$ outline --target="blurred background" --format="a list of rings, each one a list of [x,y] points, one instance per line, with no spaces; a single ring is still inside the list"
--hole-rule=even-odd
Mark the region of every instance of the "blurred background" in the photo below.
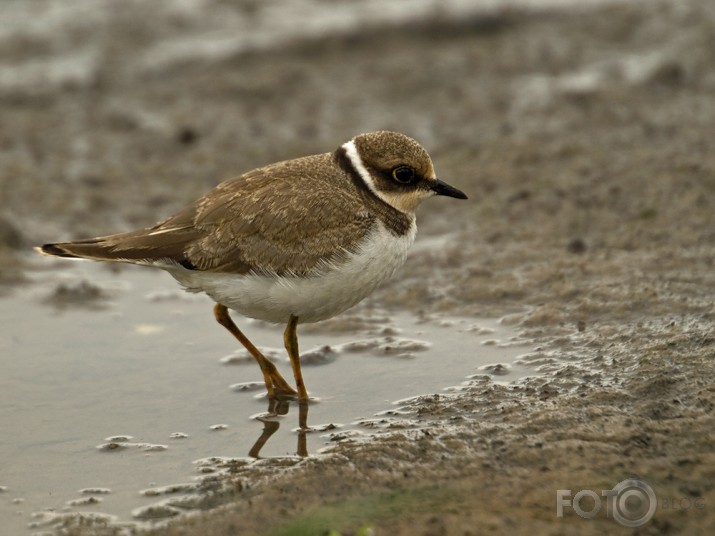
[[[464,204],[431,199],[419,211],[420,232],[411,256],[398,277],[367,300],[379,306],[466,316],[501,317],[563,368],[529,388],[475,393],[459,436],[474,463],[471,480],[461,457],[445,456],[438,466],[419,457],[407,460],[411,473],[396,472],[397,486],[412,487],[421,474],[464,480],[463,501],[450,510],[463,534],[488,518],[495,532],[563,533],[565,525],[553,525],[553,492],[571,481],[596,490],[634,473],[645,475],[663,497],[706,497],[709,507],[696,515],[659,511],[650,533],[706,533],[713,525],[712,457],[715,291],[715,4],[710,0],[647,1],[525,0],[70,0],[0,0],[0,294],[38,286],[58,265],[31,253],[30,246],[47,241],[94,236],[152,225],[229,177],[271,162],[334,149],[360,132],[391,128],[417,138],[431,154],[439,177],[470,195]],[[25,343],[0,330],[0,349],[8,359]],[[0,321],[20,318],[8,300],[0,300]],[[603,534],[613,525],[579,524],[579,533]],[[22,319],[27,341],[37,337],[30,322]],[[315,496],[331,489],[321,473]],[[414,535],[411,516],[406,516],[402,533]],[[507,396],[522,397],[512,406],[501,403]],[[483,427],[493,426],[491,439],[481,437]],[[62,342],[72,351],[74,331]],[[386,467],[403,451],[390,451]],[[338,476],[333,486],[342,493],[345,486]]]
[[[598,122],[620,131],[602,143],[596,159],[645,133],[659,143],[658,117],[643,118],[626,101],[637,91],[673,92],[686,85],[712,85],[712,10],[707,2],[652,3],[649,8],[623,7],[627,2],[544,0],[428,0],[296,1],[218,0],[145,1],[79,0],[70,2],[5,0],[0,25],[0,104],[3,110],[0,137],[0,242],[11,247],[53,239],[103,234],[151,224],[206,191],[217,182],[263,164],[300,155],[331,150],[357,133],[382,128],[399,130],[420,140],[431,153],[441,177],[472,193],[475,202],[507,183],[510,195],[530,204],[538,194],[522,184],[531,179],[544,192],[544,175],[554,173],[551,163],[570,165],[591,139],[574,148],[575,141]],[[583,161],[563,187],[594,188],[600,167]],[[529,176],[509,165],[511,157],[547,166]],[[590,225],[592,218],[566,215],[562,232]],[[570,21],[565,22],[563,6],[572,6]],[[651,210],[647,203],[634,211]],[[543,203],[563,203],[559,197]],[[582,237],[564,236],[565,242]]]
[[[50,238],[56,232],[105,233],[129,226],[148,223],[196,197],[219,181],[272,161],[333,149],[357,133],[382,128],[405,131],[435,152],[467,140],[472,147],[491,134],[478,120],[481,107],[490,105],[480,86],[480,52],[468,43],[477,36],[499,32],[509,21],[498,2],[478,1],[293,1],[215,0],[141,1],[82,0],[70,2],[3,2],[0,26],[0,97],[3,103],[2,161],[0,169],[4,218],[26,222],[32,235]],[[455,32],[469,41],[454,40]]]
[[[460,236],[451,251],[444,243],[442,256],[470,267],[456,283],[474,290],[463,295],[470,303],[503,305],[505,297],[523,300],[523,279],[513,273],[531,262],[563,254],[636,249],[673,240],[691,245],[711,242],[712,164],[715,8],[709,1],[649,2],[538,0],[390,0],[320,1],[138,0],[4,1],[0,21],[0,255],[4,261],[0,281],[13,284],[23,279],[18,252],[45,241],[101,235],[154,224],[225,179],[270,162],[333,149],[357,133],[378,129],[396,129],[416,138],[430,151],[440,177],[469,193],[456,218],[449,203],[432,202],[420,215],[421,236],[451,232]]]

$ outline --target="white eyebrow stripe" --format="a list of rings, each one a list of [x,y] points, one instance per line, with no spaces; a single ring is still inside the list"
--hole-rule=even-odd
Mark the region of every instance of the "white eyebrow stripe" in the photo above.
[[[388,204],[392,205],[384,195],[380,192],[377,189],[371,175],[365,166],[353,140],[347,142],[341,146],[345,149],[346,154],[352,165],[359,175],[363,182],[373,194]]]

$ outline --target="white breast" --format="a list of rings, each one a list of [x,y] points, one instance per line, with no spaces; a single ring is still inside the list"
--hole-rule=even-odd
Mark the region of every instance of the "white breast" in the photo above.
[[[300,322],[315,322],[335,316],[358,303],[394,274],[403,263],[416,235],[416,225],[413,219],[409,232],[399,238],[391,233],[380,223],[347,261],[326,268],[318,275],[309,277],[258,275],[237,275],[196,271],[174,268],[168,270],[188,291],[204,292],[217,302],[237,311],[245,316],[278,323],[286,323],[291,315],[297,316]]]

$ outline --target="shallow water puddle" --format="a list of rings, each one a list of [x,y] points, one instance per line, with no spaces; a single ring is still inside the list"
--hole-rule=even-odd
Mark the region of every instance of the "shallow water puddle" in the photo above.
[[[341,437],[370,432],[376,415],[394,408],[393,402],[410,396],[433,393],[459,384],[472,374],[490,374],[494,381],[509,382],[534,372],[512,363],[527,350],[512,331],[495,320],[461,320],[388,313],[363,307],[320,326],[298,326],[305,380],[313,400],[307,410],[308,434],[297,433],[299,412],[297,402],[269,408],[258,367],[213,318],[211,300],[182,292],[166,273],[130,267],[114,273],[94,263],[61,263],[58,269],[36,274],[39,282],[0,300],[0,355],[2,360],[0,420],[0,519],[0,535],[49,529],[56,513],[93,512],[112,515],[122,521],[162,518],[206,504],[185,495],[183,505],[157,505],[157,497],[194,490],[201,475],[217,474],[252,464],[255,456],[291,464],[298,453],[314,454]],[[282,344],[282,328],[235,316],[239,327],[274,360],[287,378],[293,379]],[[190,484],[172,487],[177,481]]]

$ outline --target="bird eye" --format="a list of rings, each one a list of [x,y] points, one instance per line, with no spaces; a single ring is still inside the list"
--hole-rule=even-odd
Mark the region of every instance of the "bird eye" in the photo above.
[[[400,183],[407,184],[413,181],[415,177],[415,171],[411,167],[407,166],[400,166],[392,170],[392,175],[393,179]]]

